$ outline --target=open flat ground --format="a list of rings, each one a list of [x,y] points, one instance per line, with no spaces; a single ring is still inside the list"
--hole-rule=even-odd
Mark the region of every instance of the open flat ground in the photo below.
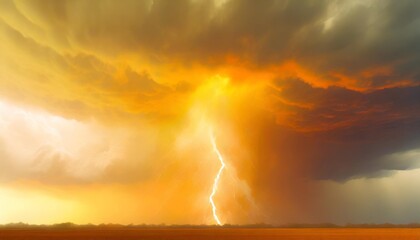
[[[102,239],[136,239],[140,240],[155,239],[174,239],[178,240],[183,239],[187,240],[214,239],[223,239],[227,240],[234,239],[259,239],[263,240],[276,239],[283,239],[298,240],[302,239],[317,240],[342,240],[346,239],[365,240],[384,240],[409,239],[415,240],[420,239],[420,229],[402,228],[378,228],[374,229],[370,228],[366,229],[358,228],[283,228],[254,229],[246,228],[167,228],[146,229],[138,228],[120,228],[104,229],[96,228],[88,229],[0,229],[0,239],[3,240],[11,239],[16,240],[24,240],[29,239],[33,240],[48,239],[87,239],[91,240]]]

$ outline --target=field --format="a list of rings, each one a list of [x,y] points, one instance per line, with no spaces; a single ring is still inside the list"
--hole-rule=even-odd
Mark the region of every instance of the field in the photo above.
[[[317,240],[342,240],[346,239],[369,240],[378,239],[383,240],[406,239],[420,239],[420,229],[402,228],[322,228],[281,228],[277,229],[273,228],[263,229],[259,228],[255,229],[245,228],[143,228],[109,228],[105,229],[97,228],[75,228],[71,229],[0,229],[0,240],[24,240],[29,239],[33,240],[50,239],[87,239],[91,240],[102,239],[136,239],[140,240],[157,239],[192,240],[223,239],[227,240],[234,239],[259,239],[263,240],[278,239],[298,240],[302,239]]]

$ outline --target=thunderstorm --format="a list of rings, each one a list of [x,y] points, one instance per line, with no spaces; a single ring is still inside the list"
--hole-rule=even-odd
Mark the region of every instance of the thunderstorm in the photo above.
[[[212,192],[209,198],[209,201],[212,207],[212,211],[214,220],[216,221],[218,225],[222,225],[222,224],[217,215],[217,208],[214,202],[214,197],[217,191],[219,182],[220,181],[220,177],[225,167],[225,164],[222,156],[218,148],[217,147],[216,140],[212,131],[210,131],[210,138],[213,149],[217,156],[219,161],[220,161],[221,165],[217,174],[214,180],[213,186],[212,188]]]

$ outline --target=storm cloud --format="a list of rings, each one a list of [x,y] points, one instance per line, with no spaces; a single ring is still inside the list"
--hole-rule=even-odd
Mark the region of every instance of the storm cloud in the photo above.
[[[397,222],[420,220],[412,214],[396,214],[414,209],[412,204],[395,212],[385,212],[391,203],[375,207],[378,214],[373,218],[364,215],[365,207],[379,200],[372,194],[359,202],[351,195],[359,189],[367,190],[396,182],[392,189],[404,191],[402,202],[416,202],[420,195],[408,193],[418,188],[414,185],[419,166],[420,127],[420,2],[415,0],[319,1],[309,0],[217,0],[73,1],[5,0],[0,2],[0,189],[21,182],[57,188],[73,187],[82,202],[96,209],[88,215],[82,208],[78,221],[88,221],[109,206],[99,207],[86,190],[112,192],[118,188],[115,202],[128,202],[143,215],[120,216],[123,222],[150,221],[154,223],[212,223],[212,217],[207,210],[207,194],[217,167],[208,137],[209,129],[215,134],[220,149],[229,165],[218,200],[227,223],[246,223],[264,221],[275,223],[337,221],[387,221],[398,215]],[[352,210],[346,217],[335,206]],[[109,216],[101,216],[96,221],[111,221]],[[379,188],[377,196],[386,196],[387,192]],[[156,200],[168,212],[156,208]],[[341,204],[330,206],[337,198]],[[61,194],[68,200],[74,196]]]

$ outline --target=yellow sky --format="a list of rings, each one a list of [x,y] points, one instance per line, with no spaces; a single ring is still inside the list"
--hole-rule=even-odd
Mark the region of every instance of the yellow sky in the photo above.
[[[412,12],[420,6],[415,0],[401,4],[391,1],[280,1],[226,0],[64,1],[4,0],[0,5],[0,223],[23,222],[42,224],[71,221],[77,223],[215,224],[209,199],[220,164],[211,143],[209,132],[213,131],[220,151],[227,163],[214,198],[221,223],[243,224],[247,223],[394,222],[420,221],[415,203],[420,197],[413,182],[417,180],[420,124],[420,93],[418,67],[418,14]],[[380,189],[362,198],[353,197],[372,189]],[[371,215],[364,213],[369,206],[374,206]],[[350,209],[343,213],[340,208]]]

